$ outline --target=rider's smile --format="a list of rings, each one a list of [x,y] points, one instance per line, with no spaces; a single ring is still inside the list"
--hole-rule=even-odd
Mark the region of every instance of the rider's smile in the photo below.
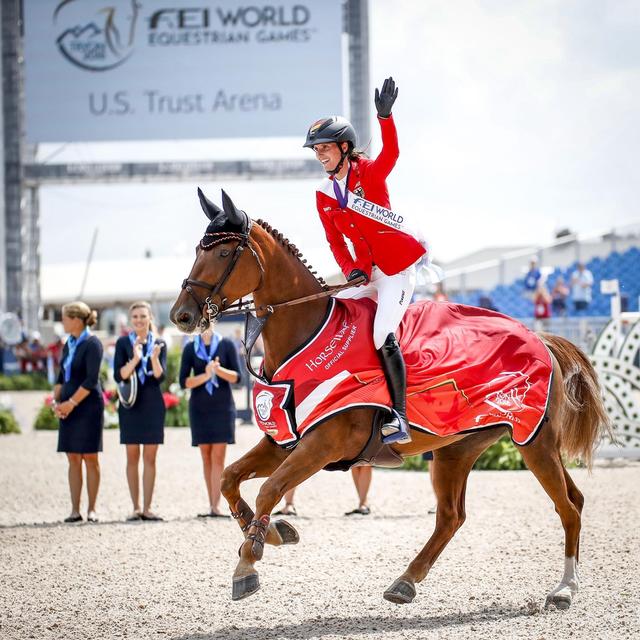
[[[340,161],[341,155],[338,145],[334,143],[321,143],[323,144],[318,144],[313,147],[314,151],[315,151],[317,160],[322,164],[325,171],[330,172],[334,170]]]

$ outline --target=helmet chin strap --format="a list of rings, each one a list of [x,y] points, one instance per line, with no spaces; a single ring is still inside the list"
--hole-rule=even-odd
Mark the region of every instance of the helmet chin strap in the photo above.
[[[341,148],[341,144],[335,143],[338,147],[341,153],[341,157],[339,161],[334,169],[326,172],[331,175],[336,175],[341,169],[343,165],[344,161],[349,155],[349,144],[347,151],[343,152]]]

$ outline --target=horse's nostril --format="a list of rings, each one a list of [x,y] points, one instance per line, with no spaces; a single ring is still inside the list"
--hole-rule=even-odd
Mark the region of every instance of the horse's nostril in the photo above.
[[[184,324],[190,324],[192,320],[192,314],[187,311],[183,311],[185,312],[180,313],[177,318],[179,323]]]

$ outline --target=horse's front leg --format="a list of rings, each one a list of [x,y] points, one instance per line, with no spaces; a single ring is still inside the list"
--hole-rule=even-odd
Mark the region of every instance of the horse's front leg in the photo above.
[[[262,558],[267,535],[271,529],[270,516],[273,509],[287,491],[297,486],[323,468],[329,463],[346,457],[343,447],[344,435],[338,428],[332,428],[327,424],[321,428],[308,434],[265,482],[260,489],[256,502],[256,514],[250,524],[245,541],[240,548],[240,558],[233,576],[232,599],[238,600],[253,594],[259,589],[259,579],[254,564]]]
[[[221,491],[228,503],[232,514],[238,523],[246,538],[250,524],[254,518],[254,512],[242,497],[240,493],[240,483],[253,478],[268,477],[283,461],[290,452],[279,447],[265,437],[256,446],[235,462],[228,466],[223,472],[221,482]],[[277,520],[269,525],[264,542],[277,546],[284,544],[296,544],[299,540],[298,534],[294,527],[284,520]]]

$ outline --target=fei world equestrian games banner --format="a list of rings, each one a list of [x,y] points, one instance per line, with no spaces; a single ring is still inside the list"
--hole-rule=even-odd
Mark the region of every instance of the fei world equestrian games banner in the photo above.
[[[128,140],[286,136],[303,136],[310,122],[319,117],[342,112],[342,4],[340,0],[284,0],[255,4],[234,0],[25,0],[25,62],[27,137],[30,142],[73,142],[107,140]]]

